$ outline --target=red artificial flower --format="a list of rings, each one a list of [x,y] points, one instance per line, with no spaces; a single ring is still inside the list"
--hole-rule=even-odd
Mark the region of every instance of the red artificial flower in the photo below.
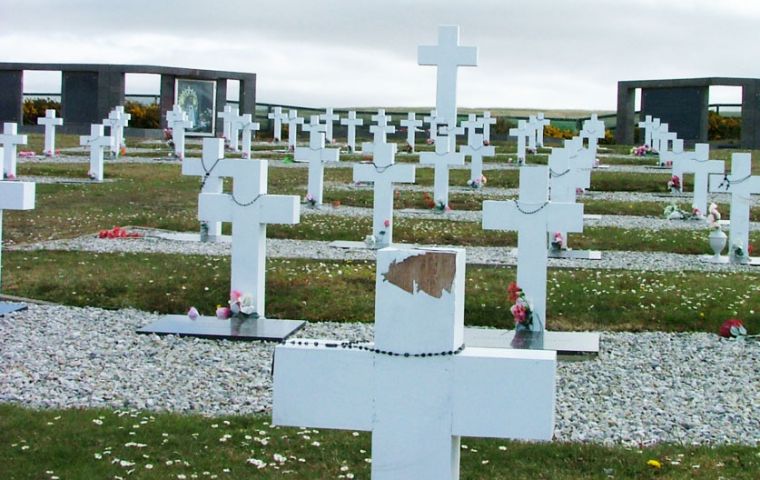
[[[721,337],[730,338],[742,335],[746,335],[746,329],[740,319],[733,318],[725,321],[721,326],[719,330],[719,334]]]
[[[511,281],[507,289],[509,301],[512,303],[516,302],[519,295],[521,291],[521,288],[517,286],[516,281]]]

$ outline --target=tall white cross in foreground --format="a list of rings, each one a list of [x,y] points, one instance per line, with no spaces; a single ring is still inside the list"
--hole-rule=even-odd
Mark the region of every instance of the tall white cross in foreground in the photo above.
[[[417,127],[421,127],[423,124],[422,120],[417,120],[415,112],[409,112],[407,118],[400,120],[400,125],[407,128],[407,143],[411,150],[411,152],[415,152],[416,135],[416,131]]]
[[[4,181],[0,181],[0,239],[2,239],[2,214],[4,210],[29,210],[35,208],[35,196],[36,184],[32,182]]]
[[[573,232],[583,232],[583,204],[557,203],[548,200],[548,168],[544,166],[523,166],[520,170],[519,200],[501,201],[487,200],[483,202],[483,228],[487,230],[516,230],[518,234],[517,284],[523,291],[533,306],[535,316],[531,327],[532,331],[544,331],[546,324],[547,267],[548,263],[547,234],[558,231]]]
[[[683,177],[684,173],[694,173],[694,189],[693,194],[692,207],[699,210],[702,215],[707,215],[707,200],[710,174],[724,174],[725,170],[725,162],[721,160],[709,160],[709,144],[695,144],[694,156],[684,157],[675,160],[672,169],[672,175],[677,176],[681,179],[681,184],[683,187]]]
[[[327,143],[334,143],[333,132],[333,122],[341,120],[339,116],[333,112],[333,108],[327,108],[326,113],[319,116],[320,120],[325,120],[325,139]]]
[[[752,176],[751,167],[751,153],[732,153],[732,168],[730,176],[711,175],[709,183],[711,192],[724,192],[731,193],[729,248],[729,257],[732,262],[741,262],[745,259],[738,258],[735,254],[736,247],[740,246],[748,258],[747,250],[749,246],[749,225],[751,201],[751,194],[760,195],[760,176]]]
[[[256,131],[260,130],[260,125],[258,122],[254,122],[252,114],[245,114],[240,117],[240,125],[242,140],[242,158],[247,159],[251,158],[252,140]]]
[[[460,437],[480,437],[549,440],[553,435],[556,376],[556,352],[531,350],[488,349],[467,347],[463,345],[465,264],[465,249],[401,248],[389,247],[377,252],[374,344],[359,344],[327,340],[292,340],[275,348],[272,421],[274,425],[372,431],[371,476],[372,480],[455,480],[459,478]]]
[[[249,293],[253,295],[255,310],[259,317],[265,317],[265,296],[266,228],[268,224],[297,224],[300,219],[300,208],[298,195],[267,195],[267,178],[268,160],[221,159],[211,171],[215,176],[232,178],[232,194],[220,193],[200,193],[199,198],[198,218],[210,221],[232,222],[231,273],[231,290],[237,290],[244,294]]]
[[[347,126],[347,143],[350,153],[355,152],[356,148],[356,126],[363,126],[363,119],[357,117],[355,111],[349,111],[348,116],[340,120],[341,125]]]
[[[304,126],[304,130],[309,132],[309,143],[308,147],[296,147],[295,152],[295,158],[299,161],[304,161],[309,163],[308,187],[307,198],[315,205],[321,205],[323,201],[324,165],[328,162],[339,162],[339,149],[329,149],[325,148],[325,133],[326,125],[320,124],[319,115],[312,115],[309,125]]]
[[[202,155],[201,159],[192,158],[184,159],[182,163],[182,175],[192,175],[201,177],[201,193],[220,194],[223,192],[223,179],[217,168],[218,163],[224,158],[224,140],[220,138],[204,138],[202,145]],[[213,242],[221,239],[222,233],[222,223],[220,220],[212,221],[211,219],[200,217],[201,227],[200,239],[204,242]]]
[[[53,109],[47,109],[44,117],[37,117],[37,125],[44,125],[45,132],[44,147],[44,155],[51,157],[55,156],[55,127],[63,125],[63,118],[56,118],[56,111]]]
[[[0,144],[2,144],[3,162],[3,173],[4,178],[12,179],[16,179],[17,153],[17,145],[24,145],[28,142],[27,135],[19,135],[17,132],[17,123],[5,122],[3,132],[0,136]]]
[[[456,95],[457,91],[457,71],[460,66],[477,66],[478,56],[477,47],[467,47],[459,45],[459,26],[446,25],[448,26],[439,26],[438,33],[438,45],[432,46],[418,46],[418,65],[437,66],[436,108],[438,116],[443,118],[443,123],[452,128],[456,127],[457,115]]]
[[[415,183],[415,166],[411,164],[395,164],[394,159],[397,147],[395,143],[378,143],[374,145],[372,163],[354,164],[353,175],[354,182],[373,182],[374,195],[373,216],[373,233],[375,240],[375,246],[384,247],[392,244],[393,224],[393,217],[394,183]]]
[[[304,120],[302,117],[298,117],[298,111],[295,109],[290,109],[288,113],[287,121],[288,125],[288,146],[290,150],[294,151],[296,147],[298,126],[304,124]]]
[[[90,151],[90,165],[88,175],[92,180],[102,182],[104,178],[104,172],[103,149],[112,146],[113,142],[112,138],[104,135],[104,125],[100,124],[91,124],[91,134],[88,136],[80,136],[80,146],[89,147]]]
[[[185,130],[193,127],[193,121],[189,119],[187,115],[178,104],[175,104],[172,110],[166,112],[166,118],[168,127],[172,130],[172,138],[175,149],[175,156],[181,160],[184,159],[185,153]]]
[[[277,106],[273,108],[273,112],[268,113],[267,117],[273,121],[273,138],[275,142],[281,142],[281,135],[282,121],[287,119],[287,115],[283,114],[282,107]]]
[[[638,127],[644,130],[644,144],[652,148],[652,133],[655,127],[655,120],[659,128],[659,119],[653,120],[652,115],[646,115],[645,120],[638,123]]]
[[[463,155],[471,157],[471,169],[470,182],[479,182],[483,175],[483,157],[490,157],[495,156],[495,147],[485,145],[483,134],[476,133],[476,129],[483,126],[482,119],[478,119],[475,114],[470,114],[468,121],[462,122],[462,125],[465,129],[467,133],[467,145],[461,146],[460,151]]]

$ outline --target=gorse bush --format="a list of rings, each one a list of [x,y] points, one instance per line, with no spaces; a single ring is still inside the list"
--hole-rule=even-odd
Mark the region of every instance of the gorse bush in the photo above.
[[[36,125],[38,117],[44,117],[47,109],[52,109],[56,110],[56,116],[61,117],[61,103],[50,98],[39,98],[37,99],[25,99],[23,105],[23,123],[26,125]]]
[[[739,139],[741,132],[741,119],[736,117],[728,117],[720,115],[718,113],[710,111],[708,114],[708,136],[709,140]]]
[[[126,112],[132,115],[129,123],[129,127],[140,128],[155,129],[160,128],[161,122],[161,118],[159,105],[154,103],[153,104],[145,105],[141,103],[132,101],[126,101],[124,107]]]
[[[575,132],[571,130],[560,129],[560,128],[550,125],[544,126],[544,136],[547,137],[562,139],[571,139],[575,136]]]

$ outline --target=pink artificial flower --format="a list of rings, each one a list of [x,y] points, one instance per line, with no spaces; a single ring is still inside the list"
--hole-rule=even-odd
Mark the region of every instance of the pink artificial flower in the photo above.
[[[191,307],[188,312],[187,315],[191,320],[195,320],[198,318],[199,314],[198,310],[194,307]]]
[[[527,310],[524,304],[520,303],[517,303],[512,306],[510,310],[513,315],[516,324],[520,323],[520,324],[525,322],[527,315]]]
[[[388,219],[387,218],[384,222],[384,225],[387,229],[390,225],[390,220]]]
[[[229,307],[221,307],[221,306],[216,309],[216,316],[217,318],[222,320],[227,319],[231,317],[231,311]]]
[[[241,292],[237,290],[232,290],[230,294],[230,300],[233,302],[238,302],[242,296],[242,292]]]

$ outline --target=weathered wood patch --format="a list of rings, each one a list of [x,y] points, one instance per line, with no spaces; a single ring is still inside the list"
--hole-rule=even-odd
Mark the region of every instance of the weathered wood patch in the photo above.
[[[428,252],[423,254],[412,256],[400,262],[394,261],[390,264],[387,272],[382,274],[384,280],[410,293],[414,293],[415,283],[418,291],[422,291],[436,298],[441,298],[444,289],[451,294],[456,271],[456,255],[449,253]]]

